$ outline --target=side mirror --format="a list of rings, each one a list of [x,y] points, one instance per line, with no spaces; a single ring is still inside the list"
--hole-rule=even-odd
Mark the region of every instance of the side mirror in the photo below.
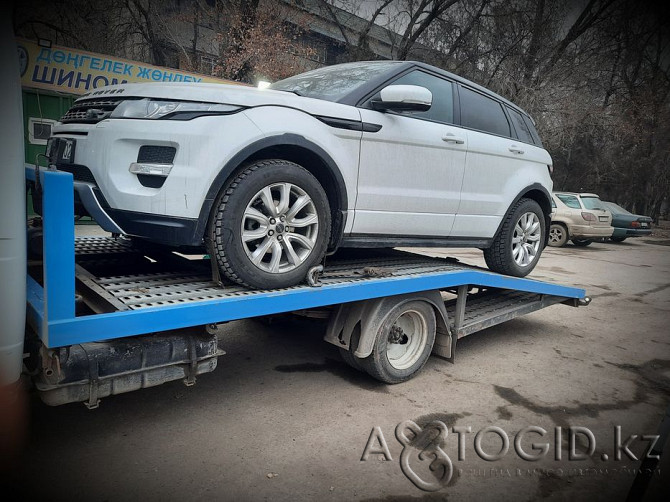
[[[380,99],[373,100],[371,103],[372,108],[379,111],[425,111],[429,110],[432,104],[432,95],[431,91],[424,87],[413,85],[391,85],[382,89],[380,93]]]

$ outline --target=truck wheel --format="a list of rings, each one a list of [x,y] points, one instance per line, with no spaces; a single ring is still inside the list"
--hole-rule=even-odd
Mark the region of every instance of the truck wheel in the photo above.
[[[518,277],[523,277],[532,271],[539,259],[543,248],[545,237],[545,217],[538,203],[531,199],[521,198],[513,207],[505,219],[500,230],[495,238],[491,247],[484,250],[484,258],[489,269],[495,272]]]
[[[550,226],[548,244],[553,247],[563,247],[567,243],[568,239],[568,235],[567,230],[562,224],[556,223],[552,223]]]
[[[611,242],[620,243],[624,241],[625,241],[626,237],[610,237]]]
[[[401,304],[390,310],[383,321],[376,337],[372,353],[367,358],[360,360],[363,367],[371,376],[385,383],[392,384],[403,382],[413,377],[425,364],[430,356],[435,339],[436,331],[436,320],[433,307],[425,301],[416,300]]]
[[[584,239],[572,239],[572,243],[576,246],[581,247],[585,247],[589,245],[593,242],[592,240]]]
[[[248,166],[221,192],[215,203],[209,223],[208,233],[220,270],[228,279],[245,286],[262,289],[270,289],[294,286],[304,280],[309,269],[321,261],[325,254],[330,235],[330,210],[327,197],[322,187],[313,175],[297,164],[282,160],[262,160]]]

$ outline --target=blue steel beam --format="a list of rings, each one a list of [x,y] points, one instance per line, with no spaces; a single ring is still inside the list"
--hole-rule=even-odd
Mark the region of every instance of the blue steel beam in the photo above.
[[[323,286],[319,288],[304,287],[285,291],[271,291],[242,296],[235,296],[214,300],[147,308],[136,310],[93,315],[48,322],[49,346],[53,347],[122,337],[206,324],[222,322],[369,299],[430,290],[450,288],[465,284],[510,289],[571,298],[585,298],[585,290],[561,286],[525,279],[520,279],[479,271],[456,271],[364,280],[357,283],[346,283]]]
[[[40,174],[43,191],[42,205],[43,233],[43,270],[44,292],[44,307],[45,315],[49,322],[75,318],[75,270],[74,247],[74,210],[73,177],[70,173],[43,170]]]

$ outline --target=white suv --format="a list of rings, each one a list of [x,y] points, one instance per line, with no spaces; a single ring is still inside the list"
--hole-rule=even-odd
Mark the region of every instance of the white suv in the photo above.
[[[226,277],[240,284],[262,288],[286,287],[300,282],[310,268],[339,247],[449,246],[482,248],[490,270],[523,277],[533,269],[546,243],[551,207],[551,158],[543,148],[530,116],[507,100],[467,80],[423,63],[385,61],[351,63],[318,69],[277,82],[267,89],[215,84],[125,84],[98,89],[77,100],[55,129],[47,150],[52,164],[74,175],[79,208],[94,217],[105,230],[178,247],[208,247]]]

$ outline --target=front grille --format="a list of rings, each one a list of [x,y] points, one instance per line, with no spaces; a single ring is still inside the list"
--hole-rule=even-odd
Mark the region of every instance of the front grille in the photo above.
[[[176,148],[172,147],[145,145],[140,147],[137,160],[138,163],[166,164],[170,164],[173,162],[176,152]]]
[[[74,181],[80,181],[92,183],[98,185],[92,173],[86,166],[74,164],[57,164],[57,170],[72,173]]]
[[[90,124],[99,122],[109,117],[113,111],[124,98],[118,98],[90,99],[77,101],[60,120],[63,123],[88,123]]]

